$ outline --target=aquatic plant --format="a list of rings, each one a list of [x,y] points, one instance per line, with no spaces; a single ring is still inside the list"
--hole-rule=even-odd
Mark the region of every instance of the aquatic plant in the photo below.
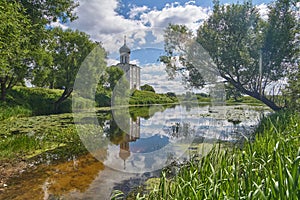
[[[159,186],[152,189],[144,199],[181,199],[185,198],[194,199],[297,199],[300,195],[300,117],[298,113],[280,112],[272,115],[262,120],[256,132],[256,138],[254,142],[247,141],[242,149],[236,148],[223,150],[217,146],[206,156],[201,159],[197,162],[192,161],[180,169],[179,173],[175,176],[171,178],[167,178],[164,171],[161,176]]]

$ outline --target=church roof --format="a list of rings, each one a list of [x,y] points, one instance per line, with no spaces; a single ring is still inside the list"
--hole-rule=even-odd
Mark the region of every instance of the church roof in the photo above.
[[[126,160],[129,156],[130,158],[130,151],[128,150],[120,149],[119,156],[121,159]]]
[[[129,48],[125,43],[119,50],[120,53],[130,53],[130,49]]]
[[[130,49],[126,44],[126,35],[124,38],[124,44],[119,50],[120,54],[125,53],[131,54],[130,53]]]

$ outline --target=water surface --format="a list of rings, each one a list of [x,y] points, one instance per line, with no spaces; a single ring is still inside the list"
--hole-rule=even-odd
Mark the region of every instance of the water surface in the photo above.
[[[127,192],[151,176],[157,176],[160,169],[175,160],[180,161],[191,158],[191,153],[204,155],[210,150],[215,142],[222,141],[235,143],[244,137],[249,137],[262,116],[269,112],[262,107],[252,107],[244,105],[212,107],[213,106],[176,105],[168,106],[156,105],[156,106],[124,108],[129,114],[124,116],[122,110],[102,111],[97,111],[97,123],[102,130],[94,134],[90,144],[96,143],[93,152],[82,155],[72,155],[66,160],[59,160],[43,163],[32,168],[9,181],[8,186],[0,195],[1,199],[55,199],[59,198],[68,199],[109,199],[112,190],[117,189]],[[79,125],[86,128],[95,123],[86,114]],[[113,118],[119,114],[122,116],[121,120]],[[91,139],[91,133],[86,131],[87,138]]]

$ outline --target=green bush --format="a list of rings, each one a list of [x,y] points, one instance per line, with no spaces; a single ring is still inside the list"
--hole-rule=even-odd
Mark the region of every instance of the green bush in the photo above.
[[[95,98],[96,106],[99,107],[104,107],[111,106],[111,99],[108,95],[101,93],[96,93]]]
[[[129,101],[130,104],[138,105],[139,104],[161,104],[170,103],[174,103],[178,101],[176,97],[172,98],[168,96],[165,94],[158,94],[148,91],[141,91],[137,90],[135,91],[134,91]]]
[[[142,92],[143,91],[147,91],[155,93],[155,91],[153,87],[147,84],[146,84],[142,86],[141,87]]]

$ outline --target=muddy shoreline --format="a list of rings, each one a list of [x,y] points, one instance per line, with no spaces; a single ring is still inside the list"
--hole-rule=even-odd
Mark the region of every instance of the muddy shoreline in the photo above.
[[[139,187],[143,185],[149,178],[159,177],[161,171],[141,174],[136,174],[120,172],[104,166],[104,165],[89,154],[72,159],[64,160],[55,160],[50,163],[40,162],[36,160],[29,159],[29,160],[20,159],[1,161],[0,164],[0,175],[1,179],[0,184],[0,199],[84,199],[89,198],[94,199],[109,199],[114,190],[118,190],[123,192],[125,196],[133,192]]]

